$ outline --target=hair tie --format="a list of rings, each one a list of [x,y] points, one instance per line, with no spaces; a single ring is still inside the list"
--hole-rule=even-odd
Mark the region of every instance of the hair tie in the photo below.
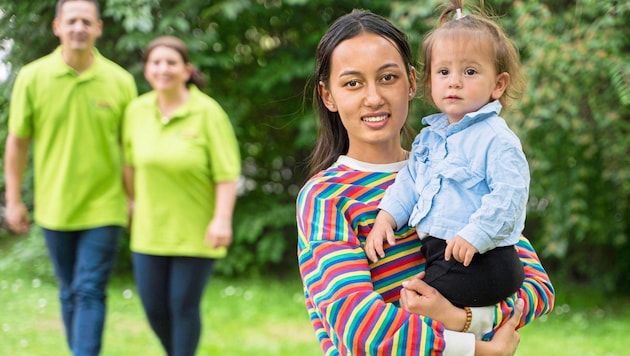
[[[456,20],[460,19],[464,17],[466,16],[464,14],[463,16],[462,10],[461,8],[457,8],[456,11]]]

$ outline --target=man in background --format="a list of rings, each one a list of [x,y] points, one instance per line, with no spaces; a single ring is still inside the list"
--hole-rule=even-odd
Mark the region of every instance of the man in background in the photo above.
[[[121,67],[101,55],[95,47],[95,42],[102,32],[103,25],[97,0],[59,0],[52,26],[54,34],[59,38],[60,44],[55,51],[24,66],[17,76],[10,103],[9,132],[5,152],[6,212],[8,226],[17,234],[27,234],[30,226],[27,210],[21,196],[22,182],[27,163],[29,146],[33,141],[34,189],[34,220],[41,227],[59,284],[61,309],[68,345],[74,355],[99,355],[105,318],[106,285],[113,267],[121,233],[128,220],[125,196],[122,181],[120,130],[124,111],[129,101],[138,95],[133,77]]]

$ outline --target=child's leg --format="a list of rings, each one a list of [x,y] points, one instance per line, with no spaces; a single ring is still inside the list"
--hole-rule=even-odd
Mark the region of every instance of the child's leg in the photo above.
[[[428,237],[423,240],[422,250],[427,260],[425,282],[434,287],[453,304],[460,307],[467,306],[471,307],[493,305],[506,298],[521,287],[524,277],[523,266],[513,246],[499,247],[482,254],[476,254],[467,268],[453,258],[448,261],[444,261],[444,250],[447,244],[444,240],[432,237]]]

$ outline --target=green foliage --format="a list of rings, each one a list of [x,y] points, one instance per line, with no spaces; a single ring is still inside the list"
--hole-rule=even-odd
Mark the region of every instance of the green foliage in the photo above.
[[[608,288],[614,288],[618,277],[626,273],[610,262],[620,247],[629,244],[628,205],[630,194],[630,138],[627,134],[630,122],[630,105],[624,104],[629,88],[625,77],[630,56],[628,52],[630,41],[627,35],[629,7],[608,2],[582,1],[571,12],[523,2],[516,4],[514,18],[530,85],[528,91],[514,114],[513,123],[524,143],[532,174],[529,214],[531,221],[536,221],[540,228],[535,239],[541,242],[543,255],[551,255],[561,259],[562,272],[576,277],[589,279],[596,277]]]
[[[334,19],[354,8],[366,8],[388,17],[406,31],[416,50],[423,34],[436,22],[438,0],[419,2],[398,1],[268,0],[107,0],[102,2],[104,33],[98,44],[99,50],[131,71],[135,75],[141,93],[150,89],[142,77],[141,50],[149,41],[160,34],[174,34],[189,44],[193,63],[210,79],[206,92],[217,99],[230,115],[238,138],[243,159],[243,177],[235,217],[235,242],[228,257],[217,265],[218,272],[225,274],[263,273],[270,269],[295,270],[295,196],[306,178],[305,160],[315,140],[316,125],[311,112],[309,77],[313,69],[315,48],[323,32]],[[628,36],[630,5],[628,0],[611,2],[591,0],[553,2],[537,0],[520,1],[497,0],[487,1],[520,49],[529,84],[521,103],[504,115],[521,139],[530,163],[532,181],[526,233],[552,269],[567,276],[599,281],[609,289],[629,284],[630,264],[622,254],[630,250],[628,217],[630,212],[630,40]],[[11,77],[0,88],[0,135],[5,136],[11,84],[17,70],[24,64],[52,50],[58,42],[49,29],[55,9],[53,2],[0,1],[0,40],[15,39],[7,60],[12,66]],[[414,103],[411,121],[419,130],[419,118],[435,110],[419,100]],[[31,184],[26,183],[25,194],[30,197]],[[0,42],[0,46],[8,46],[11,42]]]

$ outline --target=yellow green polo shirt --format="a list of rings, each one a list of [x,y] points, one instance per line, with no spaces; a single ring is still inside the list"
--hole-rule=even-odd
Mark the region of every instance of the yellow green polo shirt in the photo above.
[[[54,52],[24,66],[17,76],[10,103],[9,131],[18,137],[31,138],[33,143],[34,187],[34,217],[36,222],[45,228],[57,230],[76,230],[108,225],[127,225],[126,200],[122,184],[122,159],[120,139],[122,120],[126,106],[137,94],[134,78],[126,71],[94,50],[94,61],[88,70],[78,74],[63,61],[60,46]]]
[[[135,203],[131,237],[131,250],[143,254],[219,258],[226,256],[226,248],[213,249],[204,242],[207,227],[214,214],[216,183],[237,180],[241,171],[240,153],[233,129],[226,113],[216,101],[200,91],[195,86],[191,86],[188,101],[173,114],[168,122],[163,121],[157,106],[157,94],[152,91],[141,96],[132,102],[126,110],[123,138],[126,163],[134,168],[135,174],[134,185]]]

